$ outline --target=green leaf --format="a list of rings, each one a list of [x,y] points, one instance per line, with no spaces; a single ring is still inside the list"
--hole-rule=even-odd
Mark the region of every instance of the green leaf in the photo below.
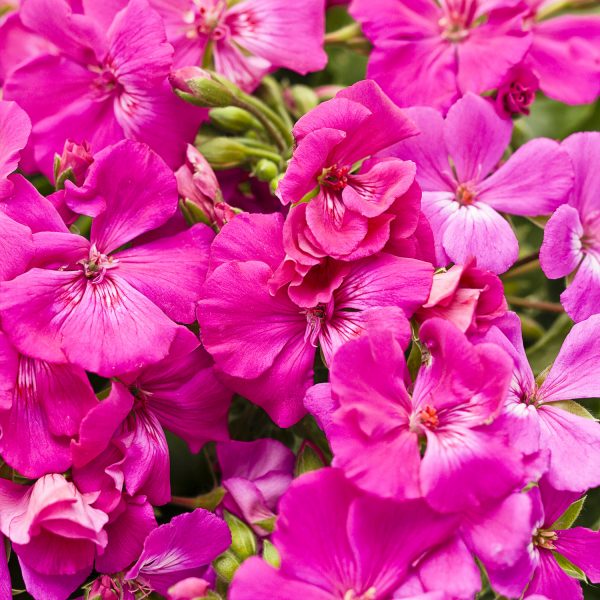
[[[274,531],[276,520],[275,516],[259,521],[252,522],[254,523],[252,524],[263,529],[269,533],[271,533]]]
[[[552,525],[549,529],[553,531],[556,530],[562,530],[569,529],[577,519],[583,507],[586,497],[583,497],[569,506],[569,507]]]
[[[553,551],[553,555],[559,565],[569,576],[579,580],[583,582],[587,582],[587,578],[583,571],[576,566],[567,559],[561,555]]]
[[[596,420],[594,416],[584,407],[576,401],[568,400],[562,401],[552,402],[552,406],[561,408],[572,414],[585,418],[589,419]]]

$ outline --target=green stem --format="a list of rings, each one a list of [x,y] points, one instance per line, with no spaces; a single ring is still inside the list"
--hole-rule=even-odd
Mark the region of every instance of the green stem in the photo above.
[[[325,34],[325,43],[330,44],[334,43],[339,44],[348,42],[357,38],[362,38],[361,26],[357,23],[352,23],[334,31]]]
[[[536,257],[530,261],[525,262],[512,268],[500,277],[504,280],[513,278],[529,273],[538,269],[540,265],[539,260],[536,255]]]
[[[507,296],[506,298],[508,302],[514,306],[524,308],[529,308],[543,312],[560,313],[564,313],[564,309],[561,304],[549,302],[530,300],[513,296]]]

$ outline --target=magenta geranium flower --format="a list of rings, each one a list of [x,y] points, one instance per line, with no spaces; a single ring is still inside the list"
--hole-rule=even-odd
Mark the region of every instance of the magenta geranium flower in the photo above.
[[[557,357],[541,384],[536,381],[524,351],[519,318],[513,313],[508,313],[496,327],[491,328],[485,338],[487,342],[493,342],[510,354],[514,362],[514,372],[506,407],[501,420],[502,428],[510,435],[512,445],[528,455],[540,449],[549,453],[548,482],[557,489],[581,492],[600,484],[600,471],[597,466],[600,460],[600,428],[594,419],[581,416],[556,404],[561,401],[596,397],[600,394],[598,367],[600,363],[600,345],[597,334],[600,323],[600,316],[595,316],[575,325],[567,336]]]
[[[328,365],[339,347],[347,340],[356,336],[368,326],[370,310],[380,308],[401,309],[409,316],[426,300],[431,287],[433,270],[430,264],[383,253],[349,265],[346,271],[339,276],[330,302],[300,306],[290,299],[285,288],[280,288],[274,295],[269,292],[269,282],[284,257],[282,242],[283,216],[275,215],[240,215],[228,224],[214,241],[211,252],[211,272],[203,289],[198,311],[203,343],[221,371],[232,378],[227,381],[232,388],[264,408],[280,426],[289,426],[301,418],[305,412],[302,401],[305,392],[312,383],[316,347],[319,346]]]
[[[184,103],[172,94],[167,78],[172,62],[173,49],[167,41],[161,17],[143,0],[131,0],[127,3],[85,2],[83,14],[75,11],[66,0],[24,0],[19,15],[25,26],[53,43],[58,52],[41,54],[10,72],[4,86],[4,98],[16,100],[27,111],[33,123],[32,141],[38,166],[46,175],[51,175],[54,154],[62,151],[65,140],[88,141],[95,152],[126,138],[147,142],[174,168],[183,162],[186,143],[192,140],[204,113]]]
[[[245,90],[251,91],[269,71],[282,67],[304,74],[323,69],[327,62],[327,56],[323,50],[325,9],[324,0],[312,0],[291,6],[287,0],[243,0],[232,5],[223,0],[149,0],[150,4],[164,19],[168,39],[175,48],[174,66],[205,65],[207,53],[215,70]]]
[[[465,92],[479,93],[496,88],[510,68],[522,61],[531,43],[531,34],[523,29],[524,6],[478,0],[443,0],[439,4],[432,0],[353,0],[349,11],[361,23],[365,33],[375,46],[369,60],[368,76],[377,81],[399,106],[432,106],[445,110]]]
[[[531,141],[520,148],[505,163],[498,167],[510,140],[512,128],[511,122],[499,116],[490,102],[472,94],[468,94],[452,106],[445,120],[437,111],[427,108],[417,108],[406,111],[422,130],[420,135],[399,143],[389,154],[417,162],[417,180],[423,189],[422,208],[430,222],[435,240],[438,265],[445,266],[451,262],[464,264],[471,258],[476,258],[478,267],[497,273],[505,272],[516,260],[518,255],[518,241],[510,225],[499,213],[530,216],[549,214],[568,198],[572,186],[573,174],[568,154],[554,141],[542,138]]]
[[[9,539],[18,558],[27,591],[35,598],[44,598],[56,600],[67,598],[90,574],[97,553],[101,554],[108,541],[103,528],[108,519],[105,513],[92,507],[93,497],[82,495],[73,483],[68,482],[62,475],[50,474],[41,478],[32,486],[18,485],[5,479],[0,479],[0,530]]]
[[[550,18],[540,18],[545,9],[555,3],[551,0],[526,0],[530,10],[525,21],[526,27],[532,32],[532,45],[526,61],[533,69],[540,81],[540,86],[543,92],[550,97],[568,104],[583,104],[594,102],[600,94],[600,16],[592,14],[579,15],[567,14],[554,15]]]
[[[321,469],[296,480],[280,501],[280,514],[273,540],[281,556],[281,569],[275,569],[256,557],[246,560],[236,573],[229,593],[231,600],[254,600],[261,597],[320,600],[353,599],[384,600],[395,597],[394,593],[406,580],[410,566],[417,558],[449,537],[459,519],[435,513],[421,500],[399,503],[368,495],[350,484],[338,469]],[[400,596],[415,599],[424,597],[417,593]]]
[[[575,183],[568,203],[558,208],[547,223],[544,233],[544,241],[540,250],[540,264],[547,277],[555,279],[567,276],[575,272],[575,276],[561,295],[561,301],[567,312],[575,322],[581,321],[600,310],[600,199],[598,195],[600,188],[600,175],[598,169],[600,162],[600,133],[596,132],[574,134],[565,140],[562,145],[569,154],[575,170]]]
[[[195,320],[195,307],[206,272],[209,246],[214,234],[207,226],[199,225],[174,236],[122,249],[141,235],[164,224],[177,211],[177,195],[175,178],[164,162],[144,145],[129,141],[124,141],[97,155],[85,185],[68,202],[80,212],[95,216],[89,239],[68,232],[65,226],[36,234],[36,259],[29,271],[2,285],[0,292],[0,311],[4,331],[21,353],[52,363],[69,362],[99,374],[109,376],[134,371],[165,357],[178,329],[175,322],[190,323]]]
[[[407,390],[404,345],[386,328],[374,327],[360,337],[345,344],[335,356],[330,375],[332,393],[337,405],[327,432],[334,454],[333,465],[341,468],[351,480],[365,489],[385,497],[406,498],[425,497],[430,505],[441,511],[465,510],[504,497],[525,480],[524,468],[520,455],[509,446],[506,435],[490,426],[502,409],[511,376],[510,358],[499,348],[490,344],[474,345],[450,322],[433,317],[422,325],[419,335],[423,348],[423,361],[410,396]]]
[[[223,500],[223,507],[243,519],[254,528],[256,532],[262,535],[267,534],[267,530],[258,524],[273,519],[276,515],[276,509],[279,499],[292,482],[295,462],[295,457],[291,450],[275,439],[261,439],[250,442],[231,441],[217,444],[216,450],[221,473],[221,484],[227,492]]]

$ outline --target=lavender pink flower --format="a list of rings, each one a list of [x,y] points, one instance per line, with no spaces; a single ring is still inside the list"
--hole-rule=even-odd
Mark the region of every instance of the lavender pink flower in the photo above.
[[[530,216],[550,214],[561,204],[567,201],[572,186],[573,174],[568,154],[557,142],[542,138],[533,140],[521,147],[503,164],[499,164],[509,143],[512,130],[511,122],[500,117],[489,102],[472,94],[468,94],[452,106],[445,119],[435,110],[428,108],[415,108],[406,111],[422,130],[420,135],[400,142],[388,154],[405,159],[413,159],[417,164],[417,179],[423,190],[422,208],[432,227],[438,265],[445,266],[451,262],[462,264],[475,257],[478,267],[497,273],[505,272],[517,259],[519,248],[517,239],[510,225],[499,213]]]

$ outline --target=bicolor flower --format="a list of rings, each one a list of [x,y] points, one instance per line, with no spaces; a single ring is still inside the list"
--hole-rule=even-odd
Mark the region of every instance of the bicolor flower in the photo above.
[[[600,311],[600,176],[599,172],[600,158],[600,133],[596,132],[574,134],[565,140],[562,145],[569,155],[575,170],[575,182],[568,203],[559,207],[552,216],[545,227],[543,244],[540,250],[540,264],[547,277],[555,279],[575,274],[571,282],[567,284],[567,288],[561,295],[561,302],[572,319],[578,322]]]
[[[509,224],[499,213],[529,216],[548,215],[567,200],[572,187],[573,173],[568,154],[557,142],[543,138],[535,139],[521,147],[503,164],[498,166],[509,144],[512,130],[511,122],[499,116],[490,102],[472,94],[468,94],[452,106],[445,119],[435,110],[428,108],[415,108],[406,111],[421,129],[421,134],[401,142],[387,153],[417,162],[417,179],[423,190],[422,209],[431,224],[435,240],[438,265],[445,266],[451,262],[462,264],[475,257],[478,267],[497,273],[503,273],[516,261],[519,249],[517,239]]]

